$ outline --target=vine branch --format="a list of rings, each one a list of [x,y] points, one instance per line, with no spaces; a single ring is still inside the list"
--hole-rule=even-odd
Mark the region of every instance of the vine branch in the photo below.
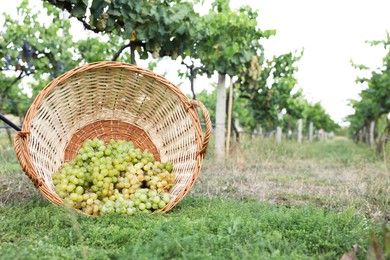
[[[121,46],[119,49],[114,55],[112,59],[112,61],[116,61],[119,57],[120,55],[126,48],[131,47],[132,43],[133,42],[130,42],[126,44]]]
[[[116,61],[119,57],[122,52],[127,48],[133,48],[139,46],[144,48],[146,44],[140,41],[130,41],[129,43],[122,45],[119,49],[114,55],[112,59],[112,61]]]

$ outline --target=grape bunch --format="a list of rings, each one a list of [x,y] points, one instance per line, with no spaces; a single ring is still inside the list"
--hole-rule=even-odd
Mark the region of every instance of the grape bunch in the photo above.
[[[174,184],[175,176],[172,172],[173,168],[172,163],[168,161],[164,163],[155,160],[153,155],[147,150],[142,151],[131,142],[120,140],[111,140],[107,144],[102,140],[96,139],[88,139],[80,149],[74,160],[63,164],[52,177],[56,193],[63,199],[65,204],[80,210],[90,215],[95,215],[115,213],[126,215],[134,215],[137,211],[149,213],[165,207],[170,200],[169,190]]]

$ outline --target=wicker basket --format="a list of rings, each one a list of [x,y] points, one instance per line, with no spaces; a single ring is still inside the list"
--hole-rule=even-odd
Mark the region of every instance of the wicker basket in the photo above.
[[[47,85],[36,98],[28,111],[21,131],[15,135],[14,142],[16,154],[24,171],[47,200],[61,205],[63,201],[55,192],[51,174],[56,171],[61,164],[74,158],[79,149],[87,139],[97,137],[106,141],[111,139],[132,141],[137,146],[142,149],[147,149],[154,154],[156,160],[172,161],[176,178],[174,185],[170,190],[171,200],[160,212],[166,212],[171,209],[188,193],[198,176],[207,147],[211,131],[211,124],[208,112],[202,103],[188,99],[178,88],[162,77],[133,65],[116,62],[95,62],[74,69],[57,78]],[[206,124],[205,134],[203,134],[198,115],[198,106],[202,111]]]

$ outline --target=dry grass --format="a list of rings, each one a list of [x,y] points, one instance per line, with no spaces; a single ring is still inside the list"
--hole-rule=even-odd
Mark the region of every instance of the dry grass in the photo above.
[[[33,196],[37,196],[38,193],[31,181],[28,178],[22,171],[18,161],[12,149],[7,151],[0,151],[0,207],[5,205],[9,203],[31,199]]]
[[[332,208],[344,210],[351,208],[371,218],[380,218],[384,217],[390,220],[390,174],[385,164],[377,159],[373,151],[364,146],[358,146],[347,140],[332,140],[325,143],[303,144],[290,143],[279,146],[268,140],[253,139],[241,141],[241,149],[236,149],[226,162],[215,164],[211,154],[204,163],[202,173],[192,192],[199,194],[205,194],[211,197],[223,196],[241,199],[250,199],[288,205],[314,205],[327,208]]]

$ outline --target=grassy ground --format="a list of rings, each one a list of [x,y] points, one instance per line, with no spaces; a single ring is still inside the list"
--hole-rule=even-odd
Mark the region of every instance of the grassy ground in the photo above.
[[[376,156],[374,151],[364,145],[356,145],[348,140],[332,140],[322,143],[306,143],[299,145],[293,142],[287,143],[277,146],[272,141],[266,140],[247,140],[241,141],[241,148],[235,149],[230,158],[222,164],[216,164],[211,156],[206,159],[199,184],[194,187],[195,194],[205,194],[211,197],[216,196],[226,196],[238,199],[249,198],[278,204],[291,205],[313,205],[321,207],[344,210],[353,209],[369,218],[386,218],[390,221],[390,203],[389,199],[390,189],[390,173],[385,163]]]
[[[358,245],[358,259],[364,259],[369,243],[370,231],[379,232],[384,222],[389,229],[390,211],[390,179],[386,164],[377,158],[372,150],[364,146],[357,146],[347,140],[328,141],[324,143],[305,144],[287,143],[277,146],[269,140],[247,139],[241,141],[241,147],[236,149],[226,162],[216,164],[211,149],[204,163],[201,175],[190,193],[180,204],[167,214],[155,216],[115,217],[111,216],[97,217],[84,217],[42,200],[27,177],[22,172],[12,151],[0,151],[0,259],[73,259],[77,258],[98,259],[237,259],[338,259],[354,245]]]
[[[334,259],[339,257],[341,253],[347,251],[352,244],[366,245],[369,225],[362,217],[358,217],[352,211],[340,212],[312,207],[287,207],[249,201],[241,201],[225,199],[211,199],[193,195],[187,197],[173,210],[166,214],[155,216],[140,215],[132,217],[117,217],[111,216],[95,217],[77,216],[73,213],[40,200],[34,200],[21,204],[11,204],[0,209],[1,224],[0,229],[0,259],[76,259],[84,257],[88,259],[261,259]]]

